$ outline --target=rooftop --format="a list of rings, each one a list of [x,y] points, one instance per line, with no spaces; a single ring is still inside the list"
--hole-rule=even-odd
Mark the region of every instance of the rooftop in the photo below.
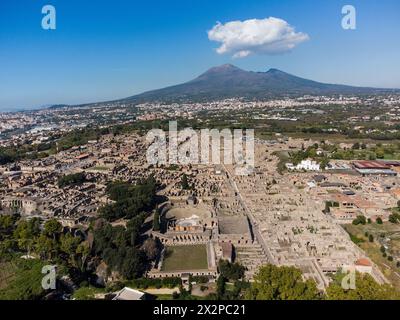
[[[116,296],[112,299],[115,300],[122,300],[126,301],[139,300],[143,300],[143,298],[145,295],[146,294],[142,292],[137,290],[126,287],[116,293]]]

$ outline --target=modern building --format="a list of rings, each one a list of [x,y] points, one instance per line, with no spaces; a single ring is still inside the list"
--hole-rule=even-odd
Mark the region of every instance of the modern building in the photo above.
[[[286,167],[288,170],[295,171],[293,170],[302,171],[302,170],[309,171],[320,171],[321,169],[319,164],[315,161],[310,159],[305,159],[307,160],[302,160],[299,164],[295,165],[292,163],[286,163]]]

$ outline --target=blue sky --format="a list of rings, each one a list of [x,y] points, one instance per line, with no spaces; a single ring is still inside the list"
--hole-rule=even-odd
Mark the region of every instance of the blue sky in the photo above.
[[[274,0],[220,1],[196,0],[141,1],[115,0],[111,1],[45,0],[0,0],[0,111],[58,103],[81,103],[121,98],[145,91],[179,83],[192,79],[212,66],[231,63],[247,70],[261,71],[276,68],[307,78],[323,82],[382,87],[400,87],[400,1],[396,0]],[[234,59],[231,54],[219,54],[215,51],[221,44],[209,40],[207,33],[219,20],[222,24],[235,20],[262,19],[276,17],[284,20],[298,32],[306,33],[310,37],[290,52],[279,54],[253,54],[241,59]],[[341,26],[341,7],[346,4],[353,4],[357,10],[357,30],[344,30]],[[41,29],[42,7],[47,4],[54,5],[57,11],[57,30],[45,30]]]

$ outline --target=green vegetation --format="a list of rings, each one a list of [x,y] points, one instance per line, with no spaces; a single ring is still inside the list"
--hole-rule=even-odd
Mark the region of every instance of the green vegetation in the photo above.
[[[217,299],[223,299],[224,295],[225,297],[226,289],[226,278],[221,275],[220,275],[217,280]]]
[[[75,291],[72,297],[77,300],[95,300],[95,295],[97,294],[101,294],[105,293],[105,290],[103,288],[87,287],[81,287]]]
[[[400,293],[391,286],[387,284],[381,285],[375,282],[373,278],[368,274],[364,274],[356,273],[355,289],[351,289],[347,290],[343,289],[341,285],[342,280],[345,275],[340,273],[336,277],[335,281],[331,283],[327,289],[326,295],[326,299],[331,300],[396,300],[400,299]]]
[[[4,278],[0,277],[0,300],[37,300],[43,297],[45,293],[41,285],[42,279],[43,277],[42,270],[44,263],[38,260],[26,260],[16,257],[7,261],[0,262],[0,269],[7,268],[8,276]]]
[[[207,269],[208,267],[206,245],[189,245],[187,246],[177,246],[167,247],[166,250],[162,267],[162,271],[169,271],[190,270],[194,270]]]
[[[350,234],[350,238],[353,243],[358,244],[365,242],[365,240],[356,236],[352,234]]]
[[[1,216],[0,217],[0,257],[7,255],[13,250],[16,246],[15,240],[13,235],[16,227],[16,223],[18,220],[18,216],[15,215],[11,216],[7,215],[3,215]]]
[[[93,250],[94,254],[104,260],[110,270],[117,271],[126,279],[132,279],[141,277],[146,268],[147,258],[145,252],[138,248],[139,242],[138,240],[140,232],[140,228],[144,221],[144,215],[139,215],[129,221],[126,228],[122,226],[116,226],[114,227],[109,223],[101,219],[96,221],[94,228],[94,246]]]
[[[183,174],[181,184],[183,190],[189,190],[191,189],[190,186],[188,182],[188,178],[186,174]]]
[[[20,219],[19,217],[2,216],[0,219],[0,238],[4,240],[0,242],[0,260],[8,262],[8,274],[5,278],[9,279],[5,285],[3,282],[4,291],[8,294],[2,298],[10,297],[24,299],[33,299],[42,295],[41,284],[41,280],[43,276],[41,272],[41,266],[47,264],[57,265],[60,276],[68,273],[78,282],[87,279],[87,263],[90,253],[89,244],[81,239],[80,237],[76,237],[69,233],[63,233],[63,229],[60,223],[54,219],[50,219],[43,224],[41,220],[37,218],[33,218],[29,220]],[[22,255],[27,255],[33,259],[25,260],[17,258]]]
[[[166,278],[161,278],[163,279],[157,278],[154,279],[150,278],[140,278],[125,282],[124,285],[125,286],[141,289],[156,288],[156,289],[161,288],[170,288],[170,289],[179,287],[183,284],[181,278],[177,277],[168,277]]]
[[[79,185],[87,181],[86,178],[86,176],[84,172],[79,172],[81,173],[77,173],[63,176],[64,177],[59,178],[58,182],[58,186],[61,188],[63,188],[71,186]]]
[[[392,224],[396,224],[400,222],[400,214],[396,212],[395,212],[389,216],[389,222],[394,223]]]
[[[338,202],[326,201],[325,204],[325,213],[329,213],[330,212],[330,208],[335,207],[339,207],[339,203]]]
[[[365,143],[356,142],[351,149],[345,149],[345,150],[337,148],[334,151],[331,155],[331,159],[344,160],[369,160],[384,159],[391,160],[400,159],[400,144],[388,144],[382,145],[382,143],[379,143],[372,145],[367,146]],[[385,138],[381,140],[386,140]]]
[[[153,221],[153,230],[156,231],[160,231],[160,215],[157,209],[155,213],[154,212]]]
[[[344,290],[341,284],[343,279],[346,274],[340,272],[335,275],[334,280],[329,286],[325,294],[318,291],[314,282],[310,280],[303,281],[301,271],[293,267],[267,265],[260,268],[259,273],[255,276],[254,283],[250,283],[250,288],[246,291],[245,298],[253,300],[317,300],[321,299],[334,300],[396,300],[400,299],[400,293],[393,287],[387,284],[380,285],[368,274],[364,274],[356,273],[355,289]]]
[[[373,224],[359,225],[355,225],[351,224],[342,226],[349,233],[352,239],[356,238],[359,241],[354,241],[359,247],[365,251],[367,255],[379,268],[396,289],[400,290],[400,279],[397,274],[399,273],[399,268],[396,264],[396,260],[394,257],[398,257],[398,253],[400,248],[400,240],[397,235],[400,230],[399,224],[385,223],[381,225],[374,223]],[[391,240],[387,248],[379,242],[380,240],[385,238],[390,238]],[[387,260],[390,255],[394,261]],[[371,236],[373,237],[372,242],[370,240]]]
[[[260,268],[260,269],[254,278],[254,282],[250,286],[245,295],[245,298],[249,300],[316,300],[322,298],[314,282],[310,280],[303,281],[301,271],[293,267],[284,266],[280,267],[273,265],[267,265]]]
[[[220,274],[223,278],[230,280],[236,281],[242,279],[244,276],[245,268],[241,265],[238,263],[231,263],[228,261],[224,260],[220,260],[218,266]]]
[[[83,273],[86,268],[86,261],[89,254],[89,248],[88,243],[77,237],[71,235],[62,233],[63,228],[57,220],[53,219],[47,221],[44,225],[43,230],[40,229],[40,221],[37,217],[28,221],[24,220],[19,220],[13,234],[15,243],[14,250],[18,250],[30,254],[34,253],[43,260],[66,265],[74,269],[78,269]]]
[[[33,145],[30,140],[21,145],[13,147],[0,147],[0,165],[12,163],[19,160],[28,159],[32,160],[44,158],[57,152],[57,150],[61,151],[87,144],[88,141],[93,140],[97,140],[102,135],[109,134],[113,130],[106,128],[88,128],[84,129],[80,129],[72,131],[63,135],[55,135],[51,136],[49,142]]]
[[[110,183],[107,187],[107,191],[111,199],[115,201],[114,203],[106,205],[100,209],[100,215],[108,221],[114,221],[122,218],[126,218],[128,219],[133,218],[144,212],[148,213],[153,210],[155,205],[156,183],[154,177],[151,177],[146,180],[141,182],[137,185],[133,185],[125,182],[116,182]]]
[[[87,287],[93,275],[94,268],[88,268],[89,263],[95,267],[104,260],[109,272],[113,271],[120,275],[121,279],[133,279],[140,278],[149,265],[160,253],[160,243],[152,239],[140,239],[141,229],[145,219],[154,208],[155,186],[155,181],[152,177],[137,186],[124,183],[109,184],[108,190],[111,198],[115,200],[116,209],[121,208],[121,216],[127,219],[125,228],[122,224],[114,227],[104,219],[92,220],[88,238],[92,240],[85,240],[76,233],[72,234],[55,219],[50,219],[44,223],[39,218],[33,218],[29,220],[22,219],[18,216],[0,216],[0,259],[2,266],[6,267],[7,271],[1,273],[0,287],[4,290],[3,298],[14,297],[18,296],[22,299],[39,297],[43,292],[32,287],[31,282],[23,277],[30,272],[37,272],[35,261],[45,264],[57,265],[59,275],[69,275],[73,282],[78,284],[83,283],[82,287]],[[29,260],[25,262],[26,266],[14,263],[14,257],[24,254],[40,260]],[[74,175],[63,178],[61,185],[63,186],[80,181],[81,176]],[[83,289],[76,294],[90,298],[92,289]],[[38,271],[38,276],[42,279],[43,275]]]
[[[321,169],[325,169],[328,164],[329,164],[329,160],[325,155],[324,153],[319,153],[318,150],[319,146],[320,145],[316,144],[313,146],[309,147],[305,150],[297,151],[299,152],[290,152],[290,161],[295,165],[299,164],[300,162],[309,158],[310,158],[316,161],[320,164]]]
[[[110,133],[108,128],[101,129],[93,128],[86,128],[72,131],[59,138],[57,142],[59,151],[71,149],[73,147],[81,146],[86,144],[92,140],[97,140],[101,137],[99,136]],[[53,148],[57,147],[54,144]]]
[[[353,220],[352,224],[354,225],[358,225],[360,224],[365,225],[367,222],[366,217],[362,215],[358,216],[357,217],[357,218]]]
[[[17,161],[25,159],[30,160],[34,160],[44,158],[48,156],[48,153],[42,152],[40,150],[40,145],[34,146],[28,143],[17,147],[0,147],[0,165],[4,165],[13,163]]]

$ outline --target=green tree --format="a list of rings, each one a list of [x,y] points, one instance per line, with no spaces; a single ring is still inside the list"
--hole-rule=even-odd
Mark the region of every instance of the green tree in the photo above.
[[[66,258],[71,265],[75,267],[79,266],[78,262],[78,258],[77,249],[81,242],[81,238],[75,237],[68,233],[69,234],[63,235],[60,238],[60,250],[65,253]]]
[[[254,281],[245,294],[245,298],[251,300],[313,300],[320,299],[320,294],[317,289],[315,282],[311,280],[303,280],[301,271],[293,267],[284,266],[280,267],[273,265],[267,265],[260,268],[260,269],[254,278]]]
[[[76,254],[79,258],[79,268],[81,272],[84,272],[86,270],[86,266],[87,260],[90,254],[90,247],[88,242],[86,241],[80,243],[76,250]]]
[[[143,181],[136,185],[123,182],[113,182],[107,186],[107,192],[111,199],[115,201],[115,203],[106,205],[99,210],[100,215],[109,221],[114,221],[121,218],[126,218],[130,219],[135,217],[144,212],[150,212],[154,209],[156,190],[156,182],[154,177],[149,177],[147,180]]]
[[[320,161],[319,163],[322,170],[325,170],[329,163],[330,162],[328,158],[327,157],[323,157]]]
[[[379,217],[376,219],[376,223],[381,225],[382,223],[383,225],[383,222],[381,218]]]
[[[244,276],[245,268],[241,265],[238,263],[230,263],[229,261],[225,260],[220,260],[218,266],[220,274],[225,278],[234,281],[236,281],[243,278]]]
[[[153,230],[156,231],[160,231],[160,215],[157,209],[155,213],[154,212],[153,221]]]
[[[396,213],[392,213],[394,214],[389,215],[389,222],[394,223],[392,224],[396,224],[398,223],[400,219],[400,215]]]
[[[42,259],[47,260],[52,260],[56,257],[58,256],[59,248],[58,242],[54,239],[46,236],[45,234],[41,234],[38,238],[35,244],[35,249]]]
[[[357,218],[353,220],[352,224],[354,225],[358,225],[360,224],[365,225],[367,222],[366,217],[362,215],[358,215],[360,216],[357,216]]]
[[[51,219],[47,221],[44,226],[44,234],[49,237],[51,237],[54,239],[56,239],[60,234],[63,228],[61,224],[55,219]]]
[[[326,201],[325,204],[325,208],[324,212],[326,213],[330,213],[331,202]]]
[[[160,244],[157,240],[150,238],[143,243],[142,249],[145,253],[147,257],[148,260],[154,260],[159,255],[161,250],[160,249],[161,245]]]
[[[35,239],[39,236],[40,232],[40,221],[38,218],[34,218],[28,221],[26,220],[20,220],[17,225],[16,229],[14,231],[14,236],[17,241],[19,248],[28,252],[29,255],[35,243]]]
[[[385,153],[383,149],[379,148],[380,149],[377,149],[375,153],[376,153],[376,157],[379,159],[383,159],[385,155]]]
[[[72,186],[81,184],[87,181],[85,173],[81,172],[80,173],[72,174],[61,177],[58,181],[58,184],[59,188],[64,188],[68,186]]]
[[[219,276],[217,280],[217,296],[219,300],[223,299],[225,295],[226,289],[226,280],[223,276]]]
[[[326,298],[329,300],[392,300],[396,300],[400,298],[399,293],[391,286],[387,284],[381,285],[375,282],[373,278],[368,274],[364,274],[356,273],[355,289],[351,289],[347,290],[343,289],[341,285],[341,281],[335,281],[331,283],[327,289],[326,294]]]
[[[186,174],[183,174],[181,182],[182,189],[185,190],[189,190],[190,188],[190,186],[188,182],[188,178]]]
[[[359,150],[360,148],[360,143],[356,142],[352,147],[353,150]]]
[[[13,261],[14,266],[16,269],[13,276],[5,282],[2,282],[2,285],[6,284],[6,286],[2,286],[0,293],[0,300],[40,300],[44,296],[45,292],[41,284],[43,276],[41,272],[44,265],[42,261],[35,259],[30,260],[18,259]]]

